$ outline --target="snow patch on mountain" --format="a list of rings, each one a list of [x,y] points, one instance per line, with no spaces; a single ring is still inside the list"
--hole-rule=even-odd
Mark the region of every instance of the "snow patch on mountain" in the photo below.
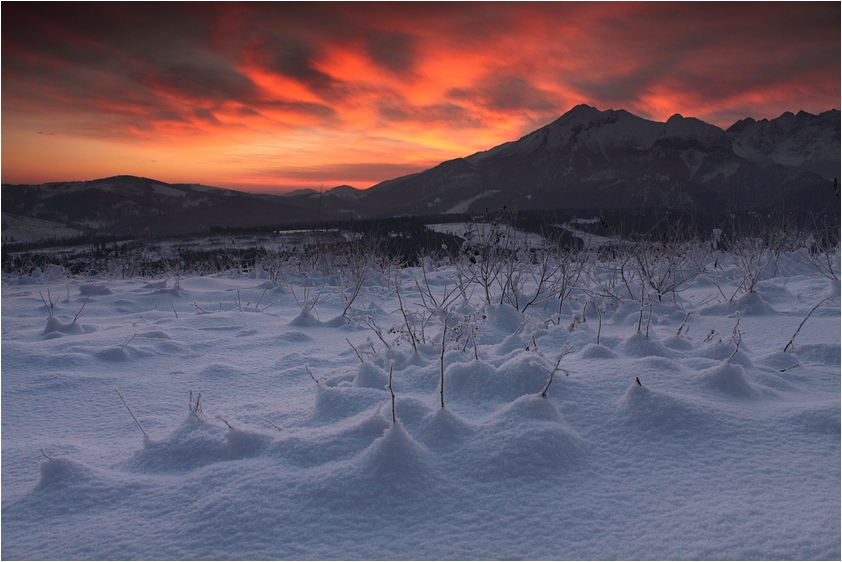
[[[501,192],[498,190],[488,190],[468,199],[462,201],[452,206],[443,213],[446,214],[459,214],[467,212],[470,206],[477,201],[481,199]]]

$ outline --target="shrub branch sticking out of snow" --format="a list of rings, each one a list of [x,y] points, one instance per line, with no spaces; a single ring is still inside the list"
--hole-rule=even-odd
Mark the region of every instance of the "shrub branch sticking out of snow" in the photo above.
[[[548,390],[553,381],[554,375],[559,369],[560,364],[563,357],[572,351],[572,346],[564,346],[561,351],[556,360],[552,368],[553,369],[547,369],[549,376],[549,380],[544,388],[541,393],[541,397],[546,399]]]
[[[441,408],[443,409],[445,406],[444,396],[445,374],[444,364],[445,342],[447,330],[447,317],[445,316],[442,333],[441,340],[440,367],[440,394]]]
[[[143,434],[145,440],[148,441],[149,437],[148,435],[136,417],[127,403],[125,399],[119,391],[115,387],[115,391],[118,395],[130,414],[133,419]]]
[[[807,320],[817,308],[827,301],[836,302],[829,298],[831,297],[826,297],[814,306],[808,313],[799,325],[795,332],[786,345],[782,351],[786,352],[788,348],[792,346],[794,350],[794,340]]]
[[[198,420],[200,419],[198,414],[202,413],[203,410],[201,402],[202,395],[200,391],[195,397],[195,403],[194,400],[194,394],[191,389],[189,392],[189,410],[196,418]]]
[[[321,387],[321,383],[320,382],[315,376],[310,369],[308,364],[305,364],[304,366],[306,370],[311,377],[317,385],[317,387]]]
[[[394,366],[394,361],[390,362],[389,370],[388,389],[390,393],[391,397],[391,411],[392,423],[395,424],[396,422],[395,396],[392,385],[393,370]]]

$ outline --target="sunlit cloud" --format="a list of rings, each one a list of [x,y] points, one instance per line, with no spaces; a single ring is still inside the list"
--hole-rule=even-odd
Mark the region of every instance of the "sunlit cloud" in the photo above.
[[[517,3],[318,3],[2,4],[2,88],[3,182],[35,182],[99,177],[118,173],[267,191],[347,183],[361,188],[509,141],[552,121],[579,102],[605,109],[626,109],[646,118],[664,121],[676,112],[726,127],[742,117],[773,118],[786,111],[820,112],[840,105],[840,6],[836,3]]]

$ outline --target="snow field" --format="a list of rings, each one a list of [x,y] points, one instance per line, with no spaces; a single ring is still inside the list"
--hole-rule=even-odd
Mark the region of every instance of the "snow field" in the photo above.
[[[621,291],[604,278],[583,277],[562,304],[551,294],[523,312],[474,286],[441,310],[429,312],[413,280],[439,299],[458,283],[457,265],[444,265],[377,273],[373,267],[345,316],[349,291],[335,276],[290,276],[278,283],[258,275],[231,273],[152,280],[62,279],[60,273],[5,280],[2,289],[2,556],[7,558],[472,559],[650,559],[824,559],[840,557],[840,287],[794,253],[765,271],[754,292],[732,296],[739,267],[725,256],[670,296],[645,293],[643,305]],[[565,345],[571,351],[560,360],[545,399],[540,396]],[[145,437],[113,389],[119,390],[149,437]],[[391,419],[390,367],[397,423]],[[445,407],[439,406],[442,363]],[[526,282],[519,297],[537,289]],[[41,295],[55,306],[49,315]],[[783,350],[800,325],[792,348]]]

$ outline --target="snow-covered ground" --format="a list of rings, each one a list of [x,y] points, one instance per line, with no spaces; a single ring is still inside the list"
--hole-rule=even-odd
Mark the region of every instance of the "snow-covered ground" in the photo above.
[[[82,231],[54,222],[15,215],[2,213],[2,243],[29,243],[78,237],[84,235]]]
[[[351,306],[352,289],[337,276],[287,274],[276,285],[259,272],[160,279],[63,279],[59,273],[3,280],[2,294],[2,557],[6,559],[440,559],[840,559],[840,284],[823,277],[803,256],[783,255],[749,294],[737,294],[740,264],[722,254],[674,295],[646,296],[642,307],[607,275],[583,274],[561,307],[552,295],[521,312],[509,304],[486,304],[481,290],[451,293],[460,279],[454,265],[397,270],[380,272],[370,269]],[[450,297],[447,314],[431,304]],[[392,422],[391,368],[396,419]]]
[[[509,227],[497,228],[485,223],[453,222],[455,223],[444,223],[426,224],[427,228],[439,233],[450,234],[465,239],[486,239],[500,232],[501,236],[500,244],[504,247],[511,248],[523,246],[528,247],[538,247],[546,245],[546,239],[539,234],[524,231]]]

